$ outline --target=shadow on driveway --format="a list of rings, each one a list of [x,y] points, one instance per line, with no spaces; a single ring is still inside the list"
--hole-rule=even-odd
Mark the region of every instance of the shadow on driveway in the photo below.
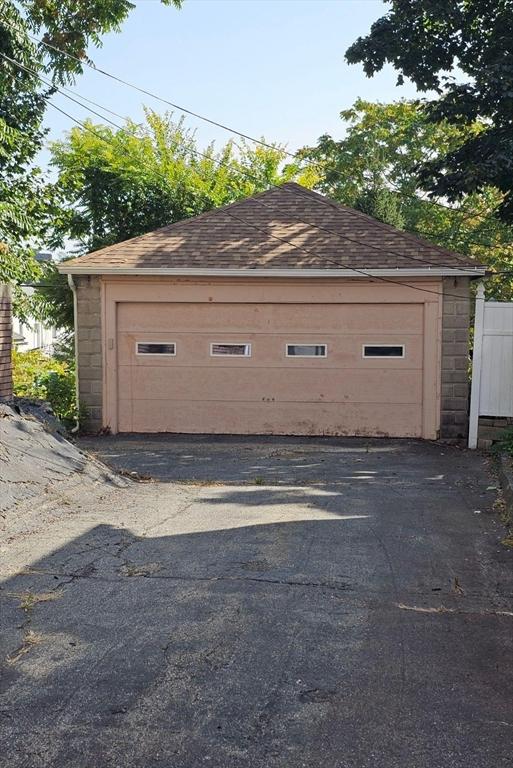
[[[112,464],[174,482],[142,483],[112,492],[106,501],[43,533],[46,552],[4,581],[0,592],[3,645],[0,764],[10,768],[193,768],[197,766],[269,768],[367,768],[379,766],[409,768],[500,768],[510,765],[513,739],[513,625],[511,553],[500,545],[501,528],[489,513],[495,496],[481,455],[433,444],[411,442],[157,439],[149,445],[139,438],[96,440],[94,450]]]

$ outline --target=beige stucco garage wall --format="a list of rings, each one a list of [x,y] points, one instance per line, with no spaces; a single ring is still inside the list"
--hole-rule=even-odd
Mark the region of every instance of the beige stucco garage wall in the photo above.
[[[216,301],[228,295],[242,297],[241,288],[246,285],[255,300],[269,300],[269,288],[275,301],[293,300],[292,288],[310,298],[317,293],[321,283],[340,297],[342,291],[347,299],[349,291],[361,291],[366,281],[334,279],[327,280],[239,279],[221,279],[203,280],[183,278],[101,278],[97,276],[76,277],[75,282],[77,286],[79,387],[81,400],[88,412],[82,424],[88,431],[96,431],[107,425],[105,381],[111,376],[111,392],[114,386],[112,365],[106,370],[105,361],[114,353],[102,348],[102,336],[106,338],[106,326],[102,332],[101,317],[110,315],[110,323],[115,323],[115,300],[156,300],[169,301],[172,296],[188,297],[192,300]],[[441,408],[440,433],[442,437],[458,437],[466,432],[468,385],[466,373],[467,364],[469,311],[469,278],[450,278],[443,281],[443,298],[435,311],[437,296],[426,292],[424,296],[432,312],[438,312],[440,326],[443,330],[443,346],[437,352],[442,359],[440,388]],[[422,294],[415,287],[442,292],[442,280],[411,281],[410,300],[417,302]],[[381,290],[381,299],[387,286],[374,282],[373,290]],[[406,291],[398,285],[394,290]],[[408,296],[403,293],[400,300]]]

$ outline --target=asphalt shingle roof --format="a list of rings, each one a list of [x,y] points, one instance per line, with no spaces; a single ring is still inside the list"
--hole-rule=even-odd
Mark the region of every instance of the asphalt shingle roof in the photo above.
[[[105,248],[66,262],[61,268],[98,268],[149,269],[163,268],[180,269],[301,269],[412,269],[434,267],[481,268],[477,262],[382,223],[363,213],[339,204],[294,183],[287,183],[254,196]]]

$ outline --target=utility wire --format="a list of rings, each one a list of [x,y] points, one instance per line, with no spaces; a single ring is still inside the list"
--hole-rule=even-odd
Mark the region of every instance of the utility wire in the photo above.
[[[342,235],[334,230],[312,222],[300,217],[295,213],[291,214],[278,206],[266,204],[259,198],[253,198],[252,203],[260,205],[272,210],[276,210],[280,211],[284,214],[291,215],[299,221],[309,226],[354,243],[360,245],[373,249],[381,253],[391,253],[400,258],[405,258],[417,262],[426,263],[436,267],[444,267],[450,269],[457,270],[458,266],[439,264],[432,262],[426,262],[424,259],[411,256],[387,249],[383,249],[371,243],[363,243],[359,240],[346,235]],[[307,194],[305,195],[297,189],[294,193],[283,186],[282,191],[295,196],[296,194],[304,197],[310,201],[316,202],[319,204],[326,204],[326,200],[313,198]],[[321,257],[327,259],[329,257]]]
[[[424,292],[439,295],[438,292],[416,286],[393,279],[385,278],[381,276],[373,275],[367,272],[351,267],[349,267],[345,264],[323,256],[316,255],[316,258],[322,259],[327,262],[331,263],[341,268],[350,270],[360,274],[372,280],[378,280],[384,282],[390,282],[396,285],[400,285]],[[62,114],[70,119],[80,126],[94,135],[109,146],[111,143],[104,136],[89,126],[68,113],[67,112],[51,102],[47,103]],[[300,218],[296,214],[292,214],[293,218],[314,228],[321,229],[341,239],[350,240],[361,245],[367,246],[366,244],[354,239],[336,232],[330,229],[324,228]],[[388,252],[401,257],[405,257],[415,261],[425,261],[414,257],[406,256],[397,252],[388,250]],[[256,229],[260,229],[256,225],[241,219],[238,220]],[[427,262],[434,266],[445,266],[450,269],[457,269],[454,266],[444,265]],[[259,201],[253,200],[253,202],[257,202],[267,208],[273,210],[275,208]],[[283,241],[295,248],[300,248],[295,244],[288,240],[283,240]],[[446,295],[461,299],[462,297],[455,294],[447,294]],[[315,255],[314,253],[303,248],[304,251],[311,255]],[[318,201],[329,205],[333,205],[327,201],[320,200]],[[76,99],[69,97],[67,97],[83,106]],[[114,123],[113,125],[123,131],[124,129]],[[278,238],[270,233],[266,233],[277,239],[282,240],[281,238]],[[168,181],[167,177],[163,174],[159,174],[167,181]],[[279,189],[280,187],[272,184],[274,188]],[[382,252],[384,252],[376,246],[372,246]],[[6,58],[5,55],[0,52],[0,55]],[[197,153],[206,157],[208,157],[202,153]],[[290,191],[282,188],[282,191]],[[259,181],[256,177],[252,177],[256,180]],[[285,212],[290,216],[290,212]],[[208,158],[218,162],[212,158]],[[222,212],[226,213],[226,209]],[[196,150],[190,150],[194,152]],[[298,194],[302,194],[300,191]],[[232,214],[232,218],[235,218]]]
[[[18,62],[0,51],[0,56],[20,68],[33,74],[40,79],[40,81],[51,87],[66,98],[99,117],[126,135],[132,135],[127,129],[83,103],[78,99],[83,99],[93,104],[100,109],[120,118],[126,121],[126,118],[118,113],[111,110],[90,99],[86,99],[78,93],[72,96],[65,92],[67,89],[53,85],[35,71]],[[260,184],[262,180],[243,167],[238,168],[232,164],[217,159],[207,153],[203,152],[185,144],[186,150],[197,156],[215,163],[221,167],[236,169],[240,173],[246,176],[256,183]],[[56,106],[53,102],[48,101],[48,104],[103,141],[109,144],[111,143],[97,131]],[[157,169],[152,169],[167,182],[169,181],[168,177]],[[77,94],[80,98],[76,98]]]
[[[0,56],[16,66],[34,75],[44,83],[59,92],[66,98],[111,124],[117,129],[126,134],[131,135],[129,131],[90,107],[83,104],[77,98],[66,93],[69,89],[53,85],[34,70],[4,54],[0,51]],[[389,253],[416,262],[420,262],[435,267],[446,267],[450,269],[455,269],[455,265],[447,265],[417,257],[411,256],[387,249]],[[203,158],[216,163],[220,166],[229,168],[234,166],[216,159],[191,147],[187,147],[189,151]],[[336,237],[366,246],[366,244],[358,240],[331,230],[325,230]],[[90,99],[86,100],[99,108],[123,119],[123,116]],[[255,182],[260,183],[259,179],[241,167],[238,171],[248,176]],[[347,208],[347,213],[357,218],[365,214]],[[337,204],[322,199],[323,203],[337,210]],[[109,143],[107,139],[95,130],[91,130],[97,137]],[[385,250],[373,245],[368,245],[381,253]],[[444,251],[440,246],[430,243],[431,247]],[[312,227],[321,228],[310,222],[303,222]],[[375,222],[379,227],[388,228],[383,223]],[[168,178],[164,174],[158,173],[168,182]],[[406,237],[415,237],[408,233],[404,233]],[[458,255],[454,254],[456,258],[461,259]],[[80,99],[84,98],[78,93]],[[48,102],[54,107],[54,103]],[[85,128],[85,124],[79,123]],[[311,196],[307,196],[311,201]]]
[[[372,220],[374,224],[387,232],[394,227],[373,218],[364,213],[350,208],[344,205],[347,213],[355,218],[360,219],[364,217]],[[427,261],[421,257],[408,256],[397,251],[387,249],[389,253],[405,258],[423,262],[435,266],[443,266],[451,268],[451,265],[437,263]],[[341,205],[322,196],[318,199],[314,198],[319,204],[323,204],[338,212]],[[402,231],[402,235],[407,239],[417,241],[421,239],[411,233]],[[445,254],[449,250],[430,242],[429,245],[433,248]],[[312,201],[312,196],[309,191],[305,188],[304,192],[297,192],[305,198]],[[376,246],[365,244],[356,239],[352,239],[356,243],[373,248],[381,252],[384,250]],[[454,253],[456,259],[466,261],[467,258]],[[350,240],[348,236],[339,234],[338,236]],[[309,225],[316,226],[314,223]]]
[[[285,244],[291,245],[295,248],[315,258],[347,269],[342,263],[328,257],[317,254],[315,252],[293,243],[291,241],[272,234],[251,222],[243,219],[235,215],[231,212],[225,210],[224,213],[230,217],[263,233]],[[441,295],[440,292],[423,288],[406,283],[397,281],[391,278],[387,278],[382,276],[374,276],[362,270],[350,266],[351,270],[358,273],[367,278],[377,279],[384,282],[391,283],[395,285],[399,285],[439,296]],[[443,295],[455,297],[461,300],[463,298],[454,294],[445,294]],[[292,215],[300,221],[303,221],[294,214]],[[275,207],[265,206],[273,209]]]
[[[115,81],[153,98],[184,113],[194,117],[254,143],[274,150],[278,147],[215,120],[177,104],[153,92],[141,87],[107,71],[97,67],[87,59],[82,59],[48,42],[26,32],[27,36],[35,42],[71,59]],[[398,194],[420,202],[438,206],[451,211],[465,213],[470,217],[479,214],[474,211],[469,211],[461,207],[455,208],[436,200],[429,200],[423,199],[416,195],[393,189]],[[296,153],[280,148],[285,155],[297,161],[301,162]],[[5,20],[1,22],[14,29],[14,25]],[[316,165],[309,164],[301,170],[309,168],[315,169]],[[338,178],[343,178],[338,173]]]
[[[129,131],[90,107],[83,104],[77,98],[66,93],[69,89],[57,86],[53,86],[49,81],[42,77],[39,73],[32,69],[1,52],[0,56],[16,66],[36,76],[39,80],[47,85],[52,87],[60,93],[66,98],[104,120],[105,120],[117,129],[128,135],[131,135]],[[446,267],[449,269],[455,269],[454,265],[442,264],[438,262],[429,261],[419,256],[410,256],[406,254],[400,254],[398,251],[388,250],[388,252],[405,259],[409,259],[416,262],[421,262],[433,267]],[[221,166],[228,168],[233,168],[234,166],[214,158],[213,157],[191,147],[187,147],[189,151],[205,159],[207,159]],[[324,228],[326,232],[336,236],[340,239],[348,240],[361,245],[367,245],[360,241],[334,231]],[[91,99],[87,99],[88,102],[103,110],[123,119],[126,119],[123,116],[99,104]],[[236,169],[249,177],[255,182],[259,183],[260,179],[246,171],[246,169]],[[87,127],[92,133],[103,141],[109,143],[107,139],[98,132]],[[338,211],[338,205],[327,200],[322,199],[322,202]],[[347,213],[358,218],[365,215],[347,208]],[[323,229],[312,222],[302,222],[318,229]],[[378,226],[387,229],[386,225],[379,222],[375,222]],[[429,244],[434,248],[444,251],[444,249],[434,244]],[[158,172],[167,183],[168,179],[165,174]],[[369,246],[383,253],[383,249],[371,245]],[[302,196],[304,196],[311,200],[311,196],[307,194]],[[408,237],[415,237],[407,233],[403,233]],[[84,122],[79,124],[86,128]],[[54,103],[50,102],[51,106],[55,107]],[[79,99],[83,98],[79,93]],[[456,254],[456,258],[462,258]],[[72,119],[71,115],[66,115]],[[270,185],[275,187],[278,185]]]
[[[276,147],[262,140],[232,128],[222,123],[179,105],[146,89],[141,87],[107,71],[97,67],[88,60],[80,58],[52,44],[26,32],[27,36],[34,41],[67,57],[77,62],[82,66],[85,65],[94,71],[103,75],[119,83],[168,105],[180,111],[245,139],[271,149],[276,149]],[[297,159],[293,153],[283,150],[285,154],[293,158]],[[10,23],[2,19],[2,22],[14,28]]]
[[[285,211],[277,206],[271,206],[262,202],[261,200],[253,200],[253,202],[274,211],[279,210],[288,216],[292,215],[294,219],[309,226],[326,232],[340,239],[347,240],[367,247],[367,244],[348,236],[307,221],[301,218],[296,214],[292,214],[288,211]],[[418,258],[387,249],[381,249],[377,246],[368,244],[368,247],[373,248],[381,253],[388,253],[417,262],[425,263],[430,266],[439,267],[444,267],[457,271],[457,267],[453,265],[446,265],[434,262],[429,262],[419,257]],[[371,279],[382,279],[387,282],[398,282],[396,281],[390,281],[385,278],[381,278],[337,261],[331,260],[326,257],[317,256],[317,258],[322,258],[342,268],[351,270],[362,274]],[[90,130],[88,126],[67,113],[54,104],[50,102],[50,105],[69,118],[75,121],[85,129]],[[95,136],[110,145],[107,139],[93,129],[91,131]],[[279,189],[286,192],[290,192],[286,188],[275,185],[271,185],[272,188]],[[283,240],[297,249],[299,247],[289,240]],[[245,223],[258,229],[258,227],[246,221]],[[425,290],[431,293],[436,293],[425,289],[416,288],[419,290]],[[163,174],[159,174],[167,181],[169,180]],[[269,233],[274,239],[280,239]],[[404,286],[409,284],[402,283]],[[297,194],[303,194],[298,191]],[[226,213],[226,209],[222,212]],[[314,252],[306,252],[311,254]]]
[[[373,275],[357,268],[349,267],[345,264],[323,256],[317,255],[312,252],[300,247],[288,240],[277,237],[267,232],[276,239],[281,240],[295,248],[298,248],[315,257],[326,261],[344,269],[348,269],[358,273],[372,280],[378,279],[385,282],[389,282],[425,292],[432,293],[439,295],[438,292],[425,289],[396,280],[384,278],[381,276]],[[369,245],[355,239],[339,233],[333,230],[312,223],[300,218],[296,214],[292,214],[293,218],[312,227],[325,231],[332,235],[344,240],[349,240],[365,247]],[[97,131],[60,108],[51,102],[48,102],[52,107],[86,130],[93,134],[102,141],[110,145],[109,141]],[[370,245],[380,252],[389,252],[401,258],[408,258],[413,261],[426,263],[437,267],[444,266],[449,269],[458,269],[453,265],[445,265],[438,263],[428,262],[420,258],[410,256],[388,249],[381,249],[377,246]],[[127,133],[123,128],[94,110],[87,107],[75,98],[64,93],[57,86],[53,86],[66,97],[100,117],[107,120],[118,129]],[[21,68],[31,70],[23,65],[0,52],[0,56]],[[225,166],[227,164],[216,160],[212,157],[199,152],[191,148],[188,149],[193,152]],[[319,203],[325,204],[337,209],[336,204],[330,202],[319,198]],[[256,200],[252,201],[272,210],[277,208]],[[259,229],[256,225],[241,219],[238,220],[256,229]],[[310,195],[297,192],[310,200],[312,199]],[[460,299],[462,297],[455,294],[446,294]],[[35,73],[40,80],[47,83],[38,73]],[[293,193],[289,190],[282,188],[282,191]],[[167,182],[167,178],[164,174],[160,174]],[[278,189],[281,187],[276,185],[270,185]],[[257,177],[253,177],[253,180],[260,181]],[[102,109],[103,107],[91,101]],[[239,169],[244,173],[246,169]],[[358,213],[353,214],[349,211],[353,215],[359,216]],[[287,215],[292,215],[287,210]],[[226,209],[222,212],[226,213]],[[232,214],[232,218],[235,218]]]
[[[373,281],[377,280],[383,282],[391,283],[395,285],[401,285],[415,290],[440,296],[439,292],[406,283],[399,280],[373,275],[365,271],[350,267],[345,264],[323,256],[316,254],[301,247],[288,240],[283,239],[273,235],[265,230],[261,230],[272,237],[290,245],[295,248],[305,250],[309,255],[313,255],[317,258],[333,264],[343,269],[353,271]],[[88,126],[77,119],[53,103],[49,102],[51,106],[64,115],[81,126],[86,130],[90,130]],[[232,213],[228,213],[226,209],[218,209],[219,213],[226,214],[255,229],[261,229],[253,223],[236,216]],[[443,295],[462,300],[463,296],[451,293],[444,293]],[[93,130],[90,131],[102,140],[108,143],[106,139]],[[291,215],[299,221],[309,224],[293,214]],[[341,237],[338,233],[332,232],[338,236]],[[215,209],[212,213],[216,213]],[[281,187],[274,187],[278,189]]]

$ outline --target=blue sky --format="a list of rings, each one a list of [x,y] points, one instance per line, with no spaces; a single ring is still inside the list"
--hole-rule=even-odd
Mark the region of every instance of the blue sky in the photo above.
[[[344,60],[345,49],[386,11],[387,5],[379,0],[185,0],[182,10],[164,6],[157,0],[139,0],[120,34],[105,35],[102,48],[88,51],[96,65],[184,106],[249,134],[286,144],[291,151],[313,142],[324,132],[341,135],[340,110],[349,107],[359,96],[369,100],[389,101],[415,95],[414,86],[395,87],[396,74],[390,67],[371,79],[366,78],[361,67],[347,65]],[[76,92],[135,120],[141,120],[143,104],[164,112],[166,106],[87,69],[74,86]],[[228,134],[193,118],[187,118],[187,125],[196,129],[201,145],[215,139],[218,144],[228,139]],[[47,110],[46,123],[51,129],[50,138],[60,138],[70,126],[70,121],[51,108]],[[80,120],[88,116],[87,112],[57,93],[53,101]]]

